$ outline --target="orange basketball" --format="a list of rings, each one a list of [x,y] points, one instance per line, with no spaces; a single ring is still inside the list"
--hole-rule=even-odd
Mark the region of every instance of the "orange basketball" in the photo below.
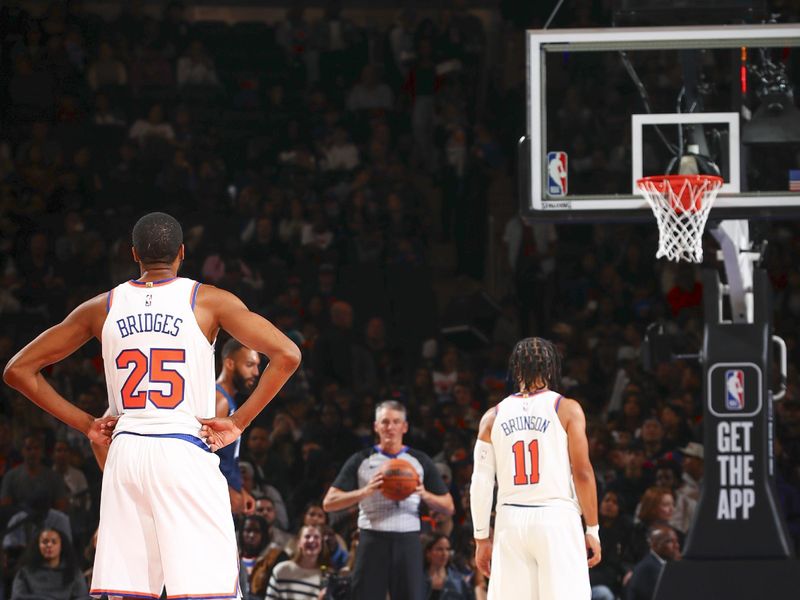
[[[384,477],[381,491],[385,497],[391,500],[399,501],[406,498],[414,492],[419,484],[419,478],[417,472],[407,460],[401,459],[392,459],[386,462],[380,467]]]

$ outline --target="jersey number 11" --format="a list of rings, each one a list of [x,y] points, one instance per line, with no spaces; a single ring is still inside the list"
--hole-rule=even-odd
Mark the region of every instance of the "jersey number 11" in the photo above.
[[[538,440],[534,438],[527,446],[531,462],[530,476],[528,473],[526,463],[525,442],[521,440],[514,443],[512,449],[514,456],[515,469],[514,484],[519,485],[535,484],[539,482],[539,453]]]

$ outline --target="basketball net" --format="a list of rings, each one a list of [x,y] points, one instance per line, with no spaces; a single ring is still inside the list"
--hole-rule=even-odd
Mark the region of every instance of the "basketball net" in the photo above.
[[[682,261],[700,263],[703,257],[702,236],[710,210],[723,182],[722,177],[707,175],[658,175],[637,180],[637,187],[649,204],[656,218],[659,231],[659,247],[655,258],[664,258],[677,262]]]

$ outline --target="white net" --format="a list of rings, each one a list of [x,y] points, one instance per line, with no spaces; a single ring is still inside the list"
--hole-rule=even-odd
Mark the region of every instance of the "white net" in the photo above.
[[[723,181],[721,177],[700,175],[666,175],[644,178],[637,181],[638,188],[649,204],[656,218],[659,231],[659,247],[655,258],[664,258],[677,262],[682,261],[700,263],[703,257],[702,242],[702,235],[711,208]]]

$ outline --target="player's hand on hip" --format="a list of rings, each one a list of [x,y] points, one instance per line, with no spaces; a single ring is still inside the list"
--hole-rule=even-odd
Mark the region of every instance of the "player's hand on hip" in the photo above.
[[[601,560],[601,546],[599,540],[592,535],[586,534],[585,537],[589,568],[596,566]]]
[[[486,577],[490,577],[491,571],[492,541],[489,538],[481,540],[476,540],[475,563],[478,570]]]
[[[241,514],[243,510],[243,506],[242,493],[234,489],[229,487],[229,495],[231,506],[231,512],[236,515]]]
[[[230,417],[217,417],[206,419],[197,419],[201,422],[200,437],[210,446],[212,453],[220,449],[237,440],[241,436],[242,431]]]
[[[242,488],[243,513],[246,515],[251,515],[255,513],[256,501],[254,497],[246,490]]]
[[[91,442],[101,446],[109,446],[111,442],[113,432],[119,417],[117,416],[105,416],[103,417],[94,419],[86,433],[87,437]]]

